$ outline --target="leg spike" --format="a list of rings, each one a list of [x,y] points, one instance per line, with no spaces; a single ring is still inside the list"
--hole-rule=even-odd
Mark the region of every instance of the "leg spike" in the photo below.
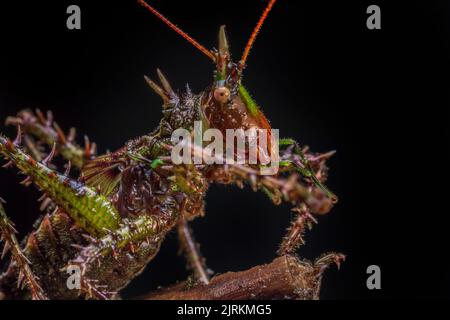
[[[67,140],[65,135],[61,128],[60,127],[56,122],[53,122],[53,126],[57,134],[59,142],[62,144],[66,144]]]
[[[92,142],[91,147],[91,155],[95,155],[93,156],[97,155],[97,144],[94,142]]]
[[[22,130],[20,125],[18,123],[17,128],[17,135],[13,143],[17,146],[21,145],[22,139]]]
[[[29,177],[26,177],[22,182],[21,180],[20,184],[25,186],[26,187],[30,186],[32,184],[32,180],[31,177],[27,176]]]
[[[53,114],[51,110],[48,110],[47,112],[47,116],[46,125],[47,127],[51,127],[53,123],[54,119],[54,118]]]
[[[91,144],[88,136],[86,135],[84,135],[85,147],[85,155],[88,160],[91,156]]]
[[[49,164],[54,157],[56,152],[56,143],[54,143],[52,147],[51,151],[47,156],[42,162],[47,168],[49,165]]]
[[[12,161],[10,161],[8,162],[1,167],[7,169],[12,167],[14,164]]]
[[[42,125],[46,125],[47,121],[44,115],[40,109],[36,109],[36,111],[35,111],[39,121]]]
[[[69,133],[67,139],[70,142],[74,142],[76,137],[76,129],[73,127],[71,127],[69,131]]]
[[[66,165],[66,169],[64,175],[67,177],[69,177],[71,168],[71,162],[70,159]]]
[[[46,197],[42,200],[41,206],[40,204],[39,210],[42,211],[46,210],[52,202],[52,200],[50,198]]]
[[[3,260],[7,253],[11,248],[11,246],[9,242],[6,242],[4,245],[0,259],[1,260]]]

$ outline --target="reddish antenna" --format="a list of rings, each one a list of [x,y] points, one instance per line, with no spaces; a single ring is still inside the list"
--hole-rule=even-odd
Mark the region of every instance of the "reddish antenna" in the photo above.
[[[270,0],[267,6],[263,12],[249,39],[246,46],[241,59],[239,63],[239,67],[242,69],[245,65],[248,56],[254,42],[259,31],[273,6],[276,1],[277,0]]]
[[[156,16],[171,28],[179,34],[198,49],[211,59],[214,61],[216,61],[214,54],[203,46],[174,24],[171,22],[154,8],[148,4],[143,0],[138,0],[138,3]]]

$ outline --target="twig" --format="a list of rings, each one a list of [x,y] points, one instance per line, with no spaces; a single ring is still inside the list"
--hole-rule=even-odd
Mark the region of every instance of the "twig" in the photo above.
[[[318,266],[314,263],[303,261],[291,255],[286,255],[277,258],[268,264],[257,266],[245,271],[237,272],[230,272],[213,277],[208,285],[198,284],[192,287],[189,282],[185,282],[174,285],[167,288],[155,291],[140,298],[147,300],[220,300],[275,299],[295,299],[306,300],[319,298],[320,287],[322,272],[326,269],[323,264],[325,260],[320,260],[321,265]],[[343,255],[331,253],[334,259],[328,259],[326,263],[338,262],[343,259]]]

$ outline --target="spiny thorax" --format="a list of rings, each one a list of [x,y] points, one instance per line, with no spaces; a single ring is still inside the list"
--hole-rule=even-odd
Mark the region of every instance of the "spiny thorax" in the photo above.
[[[159,124],[158,128],[151,133],[140,138],[129,144],[127,152],[131,155],[135,155],[154,160],[161,156],[165,156],[169,155],[168,149],[164,146],[171,143],[171,135],[174,130],[182,128],[192,131],[194,127],[194,121],[202,121],[201,110],[201,97],[205,93],[193,94],[188,87],[186,92],[178,96],[173,97],[170,101],[164,104],[162,112],[163,116]]]

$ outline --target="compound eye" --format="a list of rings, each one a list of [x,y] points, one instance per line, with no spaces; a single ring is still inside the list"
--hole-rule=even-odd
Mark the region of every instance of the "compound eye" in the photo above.
[[[221,103],[225,103],[229,100],[230,96],[230,91],[228,88],[224,87],[219,87],[214,90],[214,96],[215,100]]]

